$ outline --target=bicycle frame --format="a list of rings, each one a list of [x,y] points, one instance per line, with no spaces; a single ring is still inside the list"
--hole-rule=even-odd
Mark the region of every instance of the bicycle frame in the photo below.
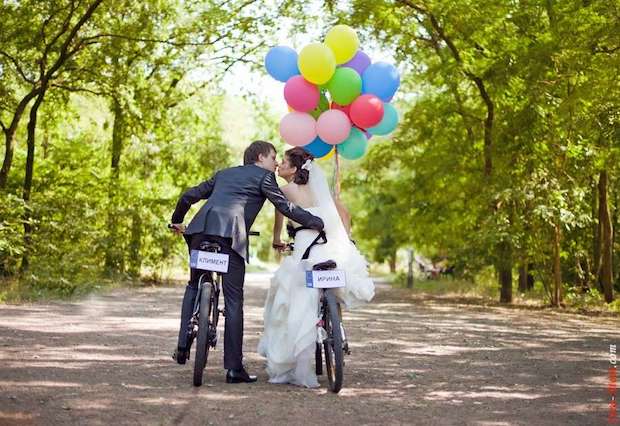
[[[198,328],[198,321],[200,309],[200,303],[202,291],[205,284],[211,285],[212,289],[213,304],[212,319],[211,325],[209,331],[209,336],[208,340],[210,347],[215,348],[217,341],[217,326],[219,318],[219,313],[223,312],[218,309],[219,301],[219,296],[222,286],[221,282],[222,278],[221,274],[210,271],[201,274],[199,279],[198,288],[192,314],[188,328],[189,344],[190,348],[196,336]]]
[[[322,328],[324,327],[323,320],[327,308],[326,293],[332,289],[328,289],[323,288],[320,289],[319,306],[319,316]],[[342,319],[343,318],[342,313],[341,302],[339,299],[338,304],[338,314],[340,318],[340,328],[343,344],[343,351],[348,355],[350,355],[350,352],[347,339],[345,330]]]
[[[195,339],[198,346],[195,350],[194,374],[193,381],[194,386],[201,386],[203,382],[203,373],[208,361],[209,347],[215,348],[218,339],[217,328],[219,320],[219,313],[226,317],[225,308],[219,308],[219,295],[223,288],[223,272],[207,271],[201,274],[199,278],[191,316],[186,328],[187,338],[187,355],[186,360],[188,360],[192,345]],[[220,252],[222,248],[219,242],[205,240],[200,243],[200,251]],[[168,224],[168,228],[173,229],[178,233],[183,231],[183,227],[175,224]],[[257,236],[261,234],[253,231],[249,231],[248,236]],[[200,306],[207,303],[208,307]],[[203,293],[206,287],[208,293]],[[193,263],[190,257],[190,265]]]

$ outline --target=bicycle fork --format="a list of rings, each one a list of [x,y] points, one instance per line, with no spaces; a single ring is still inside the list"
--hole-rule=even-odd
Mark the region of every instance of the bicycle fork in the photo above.
[[[349,345],[348,344],[348,340],[346,336],[345,329],[343,325],[343,320],[341,304],[339,303],[337,304],[338,308],[338,311],[340,319],[340,328],[343,344],[343,350],[345,354],[350,355]]]
[[[204,273],[199,279],[197,293],[194,302],[193,311],[188,324],[187,328],[188,348],[188,352],[198,332],[198,326],[200,307],[200,303],[202,291],[204,284],[203,278],[206,277]]]

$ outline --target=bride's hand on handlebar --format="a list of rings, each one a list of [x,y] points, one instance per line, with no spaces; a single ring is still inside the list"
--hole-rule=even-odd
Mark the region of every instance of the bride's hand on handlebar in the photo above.
[[[169,224],[168,226],[171,230],[173,232],[178,235],[182,235],[185,231],[186,228],[184,224]]]
[[[272,244],[272,248],[276,249],[279,252],[283,252],[286,248],[286,243],[285,245],[282,241],[276,240],[274,240]]]

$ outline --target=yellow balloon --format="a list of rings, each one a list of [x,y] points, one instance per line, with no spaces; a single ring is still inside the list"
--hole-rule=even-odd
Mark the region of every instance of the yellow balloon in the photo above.
[[[320,85],[324,84],[329,81],[335,72],[336,64],[335,58],[331,49],[322,43],[313,43],[304,47],[301,51],[298,58],[298,67],[303,77],[308,81],[315,84]]]
[[[327,160],[333,157],[335,152],[335,146],[329,153],[324,156],[319,158],[319,160]]]
[[[289,113],[290,112],[294,111],[294,109],[288,105],[287,105]]]
[[[359,46],[359,40],[355,31],[350,27],[346,25],[338,25],[330,29],[325,38],[325,44],[333,51],[337,64],[342,64],[347,62],[353,58],[358,50]]]

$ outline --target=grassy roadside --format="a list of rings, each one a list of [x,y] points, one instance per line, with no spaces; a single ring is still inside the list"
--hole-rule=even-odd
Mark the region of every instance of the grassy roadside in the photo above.
[[[44,277],[31,274],[26,276],[16,277],[0,277],[0,304],[15,304],[54,300],[75,300],[90,294],[106,293],[117,288],[127,288],[149,286],[184,285],[187,280],[187,271],[179,266],[173,268],[156,270],[145,270],[139,278],[134,278],[124,275],[113,277],[104,277],[97,275],[76,277],[69,279],[62,277]],[[277,265],[258,262],[254,262],[246,267],[246,273],[272,271]]]
[[[620,298],[616,297],[613,303],[606,304],[601,293],[593,288],[589,293],[578,294],[566,288],[563,294],[563,306],[559,308],[551,307],[542,284],[538,281],[530,292],[520,293],[517,288],[513,286],[513,302],[507,305],[499,303],[499,288],[493,276],[482,274],[474,280],[464,280],[448,278],[429,279],[415,278],[412,290],[406,287],[406,277],[402,274],[382,274],[377,276],[377,281],[388,283],[408,298],[419,301],[432,300],[440,302],[457,303],[485,306],[508,306],[514,308],[549,310],[596,316],[620,316]]]
[[[123,278],[112,279],[108,278],[93,278],[92,280],[78,281],[72,281],[60,278],[61,279],[40,280],[30,277],[26,278],[0,278],[0,304],[13,304],[30,303],[42,301],[61,300],[75,300],[90,294],[104,293],[116,288],[140,285],[144,285],[146,281]]]
[[[564,307],[551,309],[541,282],[537,282],[532,291],[525,293],[519,293],[517,288],[513,288],[513,303],[508,305],[499,303],[499,288],[492,274],[487,273],[480,274],[473,280],[466,280],[446,278],[432,279],[415,278],[413,288],[406,289],[406,276],[402,274],[388,274],[375,271],[373,277],[378,282],[388,283],[406,298],[418,301],[432,300],[440,302],[487,306],[508,306],[514,308],[549,310],[590,315],[620,316],[620,297],[610,304],[605,304],[602,295],[595,289],[585,294],[576,294],[566,289],[564,296]],[[90,294],[105,293],[120,287],[129,288],[133,287],[179,285],[184,284],[187,279],[187,271],[183,268],[177,267],[169,269],[161,269],[157,271],[145,271],[139,279],[132,279],[126,276],[107,278],[93,276],[92,278],[81,277],[77,280],[72,281],[62,278],[52,278],[44,279],[32,276],[17,278],[0,278],[0,304],[14,304],[53,300],[75,300]],[[246,272],[272,272],[278,265],[254,261],[246,267]]]

